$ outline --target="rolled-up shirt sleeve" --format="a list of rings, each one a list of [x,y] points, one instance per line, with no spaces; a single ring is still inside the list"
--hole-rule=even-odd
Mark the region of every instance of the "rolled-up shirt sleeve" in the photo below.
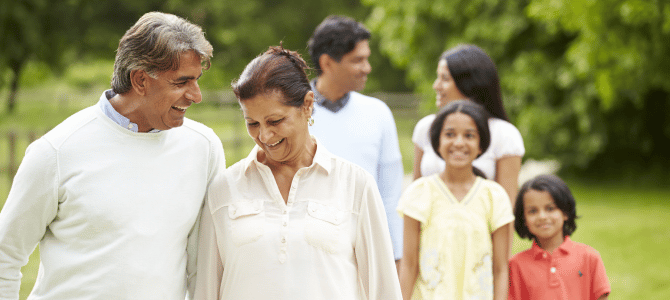
[[[220,254],[214,221],[213,220],[210,199],[217,191],[218,186],[214,184],[210,189],[201,214],[198,244],[197,275],[197,280],[195,285],[194,300],[204,300],[219,299],[220,289],[222,283],[223,265]]]
[[[386,213],[374,180],[370,178],[364,189],[358,218],[355,248],[355,255],[357,263],[359,276],[366,299],[401,299],[398,279],[393,254],[390,247],[391,241],[387,229]]]

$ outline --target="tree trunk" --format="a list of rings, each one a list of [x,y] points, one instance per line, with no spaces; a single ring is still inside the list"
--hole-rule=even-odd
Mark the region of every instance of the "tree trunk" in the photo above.
[[[15,108],[16,104],[16,98],[18,90],[20,77],[21,72],[24,65],[25,60],[21,59],[23,60],[16,61],[11,64],[11,67],[13,71],[14,75],[10,86],[10,90],[8,98],[7,114],[12,114]]]

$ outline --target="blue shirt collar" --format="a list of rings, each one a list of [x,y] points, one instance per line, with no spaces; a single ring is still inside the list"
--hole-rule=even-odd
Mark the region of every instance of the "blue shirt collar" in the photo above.
[[[317,104],[329,110],[334,113],[336,113],[343,108],[348,102],[350,97],[350,93],[346,93],[343,97],[334,101],[330,101],[320,94],[316,88],[316,83],[318,78],[311,80],[310,84],[313,92],[315,96],[315,100]]]
[[[100,107],[105,115],[113,121],[122,127],[134,132],[138,132],[138,125],[132,122],[126,117],[117,112],[111,104],[109,100],[110,99],[117,95],[111,89],[105,91],[101,96],[99,102]],[[156,132],[160,132],[160,130],[154,129],[149,132],[153,133]]]

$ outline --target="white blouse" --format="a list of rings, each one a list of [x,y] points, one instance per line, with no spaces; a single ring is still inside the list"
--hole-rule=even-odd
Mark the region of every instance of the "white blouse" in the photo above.
[[[522,136],[516,127],[510,123],[501,119],[495,118],[489,118],[489,125],[491,142],[487,151],[474,161],[473,165],[483,172],[489,180],[495,180],[496,168],[496,163],[498,159],[509,156],[523,156],[525,152]],[[412,138],[413,143],[423,150],[423,154],[420,168],[422,177],[429,176],[443,171],[445,167],[445,163],[435,152],[432,147],[429,134],[430,127],[435,118],[435,114],[431,114],[421,119],[415,127]]]
[[[317,141],[317,150],[311,166],[300,169],[293,178],[287,203],[284,202],[270,168],[257,160],[258,146],[245,158],[218,175],[210,187],[201,218],[195,299],[401,299],[400,290],[385,213],[381,198],[373,177],[360,167],[331,154]]]

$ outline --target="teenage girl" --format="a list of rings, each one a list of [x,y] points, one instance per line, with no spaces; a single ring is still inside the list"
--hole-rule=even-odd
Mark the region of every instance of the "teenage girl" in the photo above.
[[[534,240],[531,248],[514,256],[510,261],[510,280],[509,299],[555,299],[586,300],[607,299],[611,290],[602,259],[597,251],[590,246],[572,241],[569,237],[576,229],[576,207],[575,200],[567,186],[561,179],[553,175],[540,175],[524,183],[519,192],[515,207],[515,228],[520,237]]]
[[[509,198],[503,187],[494,181],[488,180],[471,163],[489,147],[490,137],[487,112],[473,101],[453,101],[445,106],[437,115],[429,130],[433,149],[446,163],[443,172],[418,179],[409,186],[401,198],[397,211],[404,216],[404,252],[400,272],[401,287],[404,299],[506,299],[508,292],[508,267],[509,231],[505,226],[514,220]]]

